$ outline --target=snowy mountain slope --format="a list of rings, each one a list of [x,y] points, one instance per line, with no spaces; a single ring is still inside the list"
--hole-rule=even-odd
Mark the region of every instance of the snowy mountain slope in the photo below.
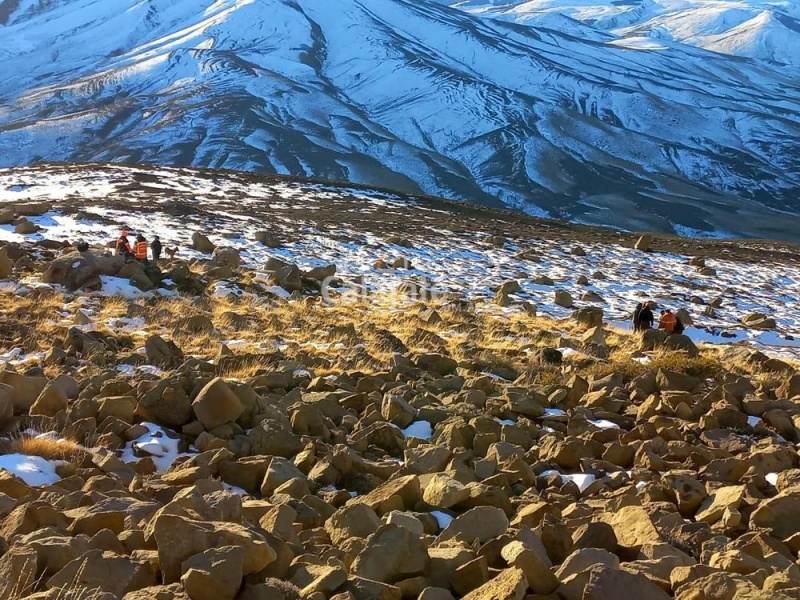
[[[561,319],[574,311],[552,302],[555,289],[570,292],[577,307],[600,306],[611,324],[626,329],[632,308],[644,298],[652,298],[667,307],[687,309],[695,326],[686,331],[695,341],[717,345],[747,344],[779,357],[800,359],[800,262],[794,245],[715,241],[671,247],[668,239],[653,242],[667,251],[645,253],[631,249],[636,237],[547,222],[498,211],[372,190],[242,174],[176,169],[97,165],[44,166],[0,170],[0,208],[29,203],[49,203],[50,211],[30,219],[42,229],[32,234],[16,233],[13,225],[0,225],[0,241],[21,243],[42,240],[84,240],[99,247],[115,239],[120,228],[160,237],[166,247],[177,247],[181,259],[208,258],[191,247],[194,232],[206,233],[215,245],[239,249],[244,264],[262,274],[255,281],[267,282],[264,265],[271,256],[298,265],[305,270],[334,263],[347,291],[356,280],[374,292],[393,292],[406,280],[426,281],[436,294],[453,294],[481,305],[481,309],[507,315],[520,307],[499,307],[492,301],[498,286],[513,279],[521,287],[512,299],[536,305],[539,314]],[[739,320],[756,311],[776,318],[777,331],[747,329]],[[223,295],[246,293],[233,279],[215,282],[215,294]],[[145,294],[138,289],[109,283],[104,293],[123,293],[137,298]],[[381,268],[377,260],[393,261],[400,256],[411,262],[408,269]],[[701,256],[716,273],[710,276],[688,263],[691,256]],[[271,248],[255,241],[256,233],[266,229],[279,244]],[[38,274],[32,273],[22,286],[38,285]],[[506,242],[497,245],[491,235],[501,232]],[[706,303],[716,298],[717,309],[709,312]],[[537,282],[538,277],[551,278],[552,284]],[[590,278],[589,284],[580,284],[579,275]],[[573,251],[577,245],[586,253],[579,256]],[[276,294],[289,295],[284,290],[269,288]],[[403,304],[391,310],[408,310]]]
[[[452,5],[474,14],[509,20],[534,26],[554,27],[562,31],[571,31],[575,26],[570,20],[577,21],[595,30],[606,31],[623,38],[648,37],[658,39],[667,39],[729,55],[752,58],[770,62],[777,66],[796,70],[800,68],[800,5],[792,1],[749,0],[636,0],[629,2],[605,2],[598,0],[551,0],[503,1],[467,0]]]
[[[785,238],[797,237],[800,177],[800,86],[795,79],[757,63],[706,52],[667,40],[654,45],[633,37],[620,46],[612,35],[558,16],[550,21],[575,25],[569,32],[480,18],[430,0],[297,0],[192,0],[136,2],[132,0],[19,0],[0,24],[0,57],[5,69],[0,85],[0,165],[21,165],[40,160],[145,162],[265,171],[364,182],[397,189],[520,207],[530,212],[628,228]]]

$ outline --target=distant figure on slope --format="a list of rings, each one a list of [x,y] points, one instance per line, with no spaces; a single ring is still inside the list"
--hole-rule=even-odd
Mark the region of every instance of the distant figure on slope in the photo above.
[[[140,261],[144,261],[147,260],[148,254],[148,244],[146,240],[140,232],[136,237],[135,254],[135,258]]]
[[[636,305],[636,307],[634,311],[632,320],[633,322],[633,328],[634,332],[640,331],[640,327],[639,320],[641,312],[644,306],[641,302]]]
[[[158,235],[155,235],[153,240],[151,244],[152,256],[154,261],[157,262],[160,258],[162,250],[162,245]]]
[[[128,236],[128,232],[124,229],[121,234],[116,243],[116,254],[124,256],[127,258],[133,256],[133,251],[127,236]]]
[[[655,318],[652,310],[653,302],[646,302],[639,311],[638,318],[638,327],[637,331],[643,331],[651,328],[655,322]]]

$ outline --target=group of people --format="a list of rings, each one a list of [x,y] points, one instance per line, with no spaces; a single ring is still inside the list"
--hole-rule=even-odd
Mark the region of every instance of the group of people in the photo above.
[[[656,322],[654,311],[657,307],[656,303],[652,301],[648,301],[643,303],[638,303],[633,315],[633,327],[635,332],[641,332],[652,328]],[[685,326],[677,316],[669,309],[663,309],[660,314],[660,318],[658,322],[658,329],[665,331],[670,334],[679,334],[683,333]]]
[[[135,259],[140,261],[144,261],[148,259],[148,247],[150,248],[153,260],[157,261],[161,258],[162,246],[159,236],[155,235],[150,245],[147,240],[141,233],[137,233],[135,239],[135,243],[131,244],[128,238],[130,232],[123,230],[116,243],[116,254],[124,256],[127,259]]]

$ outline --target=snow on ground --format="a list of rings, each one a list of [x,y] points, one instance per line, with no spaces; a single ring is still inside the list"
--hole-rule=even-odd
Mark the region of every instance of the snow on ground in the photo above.
[[[0,470],[5,470],[19,477],[27,484],[33,486],[42,486],[52,484],[62,479],[56,472],[56,467],[60,464],[65,464],[64,461],[50,461],[38,456],[30,456],[19,454],[8,454],[4,455],[0,455]]]
[[[187,203],[197,205],[198,212],[176,215],[156,210],[161,201],[149,191],[146,200],[128,192],[130,211],[107,207],[106,198],[112,185],[91,172],[40,173],[20,192],[3,192],[0,201],[28,201],[62,197],[62,189],[79,190],[85,205],[80,214],[62,215],[56,209],[33,219],[43,231],[23,237],[0,225],[0,238],[10,241],[48,239],[85,239],[97,247],[115,239],[118,228],[144,232],[149,239],[158,234],[166,247],[177,246],[179,258],[208,258],[190,248],[194,231],[206,232],[214,244],[239,248],[244,263],[256,271],[256,281],[267,282],[263,267],[270,256],[295,263],[303,269],[334,263],[346,284],[362,277],[366,290],[394,291],[402,281],[414,278],[430,281],[435,294],[453,292],[473,300],[491,300],[498,284],[516,279],[522,291],[510,297],[536,305],[540,313],[558,319],[569,317],[573,310],[554,305],[553,295],[556,288],[570,292],[577,306],[602,306],[608,324],[627,329],[635,303],[652,298],[662,307],[687,309],[696,325],[685,332],[698,343],[719,345],[745,342],[777,357],[800,358],[800,268],[784,264],[769,265],[720,260],[706,261],[718,274],[701,276],[683,255],[664,253],[642,253],[616,244],[582,243],[585,256],[573,255],[571,244],[559,244],[547,239],[524,239],[497,248],[484,242],[488,232],[463,234],[418,225],[415,220],[433,211],[394,195],[337,189],[326,185],[288,182],[256,182],[245,185],[239,181],[205,180],[180,171],[147,172],[151,178],[160,174],[165,198],[172,192],[192,193]],[[346,193],[356,193],[360,212],[381,217],[382,212],[409,213],[410,248],[389,244],[372,233],[351,228],[345,219],[321,232],[310,217],[315,210],[347,202]],[[741,326],[740,319],[755,311],[777,319],[777,332],[754,331]],[[133,299],[146,295],[123,280],[104,278],[104,291]],[[254,241],[254,233],[265,228],[288,241],[274,250]],[[411,269],[378,269],[374,264],[379,257],[390,261],[401,256],[411,261]],[[29,176],[0,170],[0,190],[17,189],[20,180]],[[217,282],[213,293],[244,295],[233,281]],[[272,207],[283,204],[276,197],[291,203],[293,219],[271,212]],[[705,316],[706,303],[717,297],[722,301],[714,317]],[[479,308],[502,315],[518,309],[485,304]],[[533,284],[540,275],[553,279],[555,286]],[[586,291],[598,295],[602,300],[579,300]],[[236,196],[235,203],[219,200],[226,193]],[[580,274],[589,278],[588,286],[576,283]],[[26,289],[38,284],[34,279],[22,283]],[[212,213],[205,208],[218,203],[220,210]],[[536,257],[531,261],[517,256],[520,252]],[[277,295],[286,296],[282,289],[269,288]],[[390,310],[405,310],[400,304]]]
[[[157,471],[162,472],[168,469],[177,458],[188,454],[181,454],[178,449],[179,439],[177,434],[161,426],[147,422],[140,423],[149,431],[131,442],[127,443],[121,451],[121,459],[125,462],[133,462],[150,455],[156,465]]]

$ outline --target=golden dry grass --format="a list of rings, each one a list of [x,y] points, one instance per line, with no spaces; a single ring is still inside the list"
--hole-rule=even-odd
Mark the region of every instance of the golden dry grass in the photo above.
[[[16,453],[31,456],[38,456],[48,460],[63,460],[72,463],[79,463],[90,454],[88,450],[71,440],[54,439],[45,437],[36,437],[20,434],[0,441],[0,454],[11,454]]]

